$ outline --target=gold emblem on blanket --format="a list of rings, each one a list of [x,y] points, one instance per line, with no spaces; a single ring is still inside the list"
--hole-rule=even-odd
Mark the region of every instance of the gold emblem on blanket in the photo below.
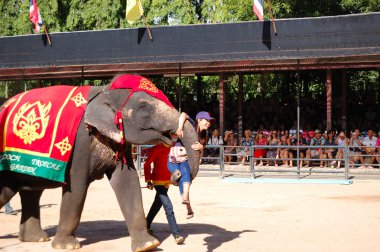
[[[48,124],[50,118],[49,114],[52,105],[50,101],[47,105],[40,104],[42,102],[38,101],[32,104],[28,103],[23,104],[19,111],[15,115],[13,119],[13,133],[17,136],[24,141],[24,144],[30,144],[35,140],[43,138],[45,135]]]
[[[71,150],[72,149],[72,145],[70,145],[68,138],[67,136],[66,138],[65,138],[60,142],[55,144],[54,146],[55,146],[59,149],[62,156],[64,156],[66,153],[67,152]]]
[[[144,89],[151,92],[156,93],[158,93],[158,89],[152,82],[147,79],[142,78],[140,81],[139,89],[140,87],[140,89]]]
[[[77,95],[72,98],[71,97],[72,102],[73,100],[77,108],[78,107],[82,105],[82,104],[86,104],[87,102],[85,98],[83,96],[81,92],[80,91]]]

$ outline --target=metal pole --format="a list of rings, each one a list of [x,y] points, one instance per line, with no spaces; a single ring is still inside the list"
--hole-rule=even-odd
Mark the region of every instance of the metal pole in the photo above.
[[[346,181],[348,179],[349,165],[349,146],[346,145],[344,149],[344,161],[345,165],[344,167],[345,171],[344,172]]]
[[[137,159],[137,168],[139,172],[141,169],[141,162],[142,164],[141,159],[141,147],[139,144],[137,147],[137,155],[136,153]],[[140,172],[140,176],[141,178],[141,174]]]
[[[255,179],[255,175],[254,160],[254,147],[250,147],[250,160],[249,164],[250,166],[251,178],[254,179]]]
[[[225,166],[224,161],[224,146],[220,146],[219,149],[220,150],[219,153],[220,153],[219,157],[220,167],[220,171],[219,175],[220,179],[223,179],[224,173],[224,164]]]

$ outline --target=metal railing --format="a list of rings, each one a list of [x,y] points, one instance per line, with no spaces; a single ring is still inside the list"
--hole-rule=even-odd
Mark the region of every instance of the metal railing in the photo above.
[[[324,174],[341,174],[345,179],[349,179],[350,173],[354,170],[359,170],[364,165],[369,165],[376,168],[376,173],[380,174],[380,153],[376,152],[370,154],[365,151],[367,147],[363,146],[354,148],[350,146],[295,146],[275,145],[234,146],[206,145],[204,151],[211,149],[217,150],[218,155],[210,156],[205,156],[201,157],[201,162],[200,171],[208,163],[212,163],[217,166],[220,178],[223,178],[226,172],[233,173],[235,167],[239,167],[243,164],[238,160],[242,155],[240,151],[246,149],[244,162],[243,165],[249,169],[245,172],[255,179],[257,173],[291,173],[296,174],[299,180],[302,175],[315,173]],[[275,158],[261,157],[255,157],[254,152],[259,149],[270,150],[276,149],[279,152],[287,150],[291,150],[297,154],[293,157],[279,156]],[[152,146],[150,145],[139,145],[134,152],[137,171],[141,176],[142,164],[146,157],[143,150]],[[342,154],[340,158],[337,158],[336,153],[332,158],[328,158],[326,150],[339,152]],[[230,148],[235,147],[236,151],[232,153],[226,152],[226,148]],[[285,162],[296,164],[291,167],[282,166]],[[229,156],[235,160],[231,162],[225,162],[225,158]],[[318,151],[321,156],[313,156],[313,150]],[[262,162],[268,166],[260,166],[255,163]],[[378,163],[369,164],[372,158]],[[272,165],[268,162],[273,162],[278,164],[278,166]],[[324,167],[319,167],[322,161]],[[227,171],[226,167],[233,168]],[[302,152],[305,157],[300,157]],[[357,163],[362,160],[364,163]],[[340,167],[335,167],[338,163]]]

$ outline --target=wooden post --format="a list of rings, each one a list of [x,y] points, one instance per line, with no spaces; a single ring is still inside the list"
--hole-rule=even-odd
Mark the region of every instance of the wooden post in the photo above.
[[[8,81],[5,81],[5,99],[8,99],[9,98],[9,94],[8,91],[9,93],[8,85]]]
[[[147,28],[149,37],[152,42],[153,40],[150,28],[148,25],[146,18],[144,14],[142,14],[146,28]]]
[[[47,30],[46,25],[44,25],[44,32],[47,37],[48,42],[50,46],[52,46],[52,42],[51,41],[50,36]]]
[[[332,71],[331,69],[327,69],[326,76],[326,106],[327,118],[326,117],[327,124],[326,126],[328,131],[329,130],[332,128],[332,88]]]
[[[196,111],[199,111],[203,104],[203,94],[202,89],[203,91],[202,86],[202,77],[201,75],[197,75],[197,79],[196,84],[197,86],[196,90],[197,94],[197,103],[194,104],[198,107],[196,107]]]
[[[239,73],[238,92],[238,134],[239,138],[241,138],[243,134],[243,79],[244,75],[241,73]]]
[[[179,63],[179,79],[178,96],[178,105],[179,109],[178,109],[181,114],[182,111],[181,105],[182,95],[182,72],[181,63]]]
[[[223,73],[220,74],[219,87],[219,131],[221,135],[224,131],[224,94],[224,77]]]
[[[347,77],[346,73],[347,71],[346,69],[342,69],[341,84],[341,125],[342,129],[346,134],[348,137],[349,135],[347,131]]]
[[[272,22],[273,27],[275,34],[276,35],[277,35],[277,31],[276,26],[274,19],[273,13],[271,8],[270,1],[268,0],[266,0],[267,5],[270,13],[270,15]]]

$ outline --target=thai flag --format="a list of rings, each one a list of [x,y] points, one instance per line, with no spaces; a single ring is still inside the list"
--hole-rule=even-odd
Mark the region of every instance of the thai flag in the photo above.
[[[253,10],[256,15],[257,15],[258,19],[262,21],[263,19],[264,21],[263,14],[263,9],[262,0],[254,0],[253,3]]]
[[[43,24],[43,21],[40,14],[37,4],[36,0],[30,0],[30,11],[29,18],[32,23],[33,23],[34,27],[34,29],[33,27],[35,33],[38,33]]]

